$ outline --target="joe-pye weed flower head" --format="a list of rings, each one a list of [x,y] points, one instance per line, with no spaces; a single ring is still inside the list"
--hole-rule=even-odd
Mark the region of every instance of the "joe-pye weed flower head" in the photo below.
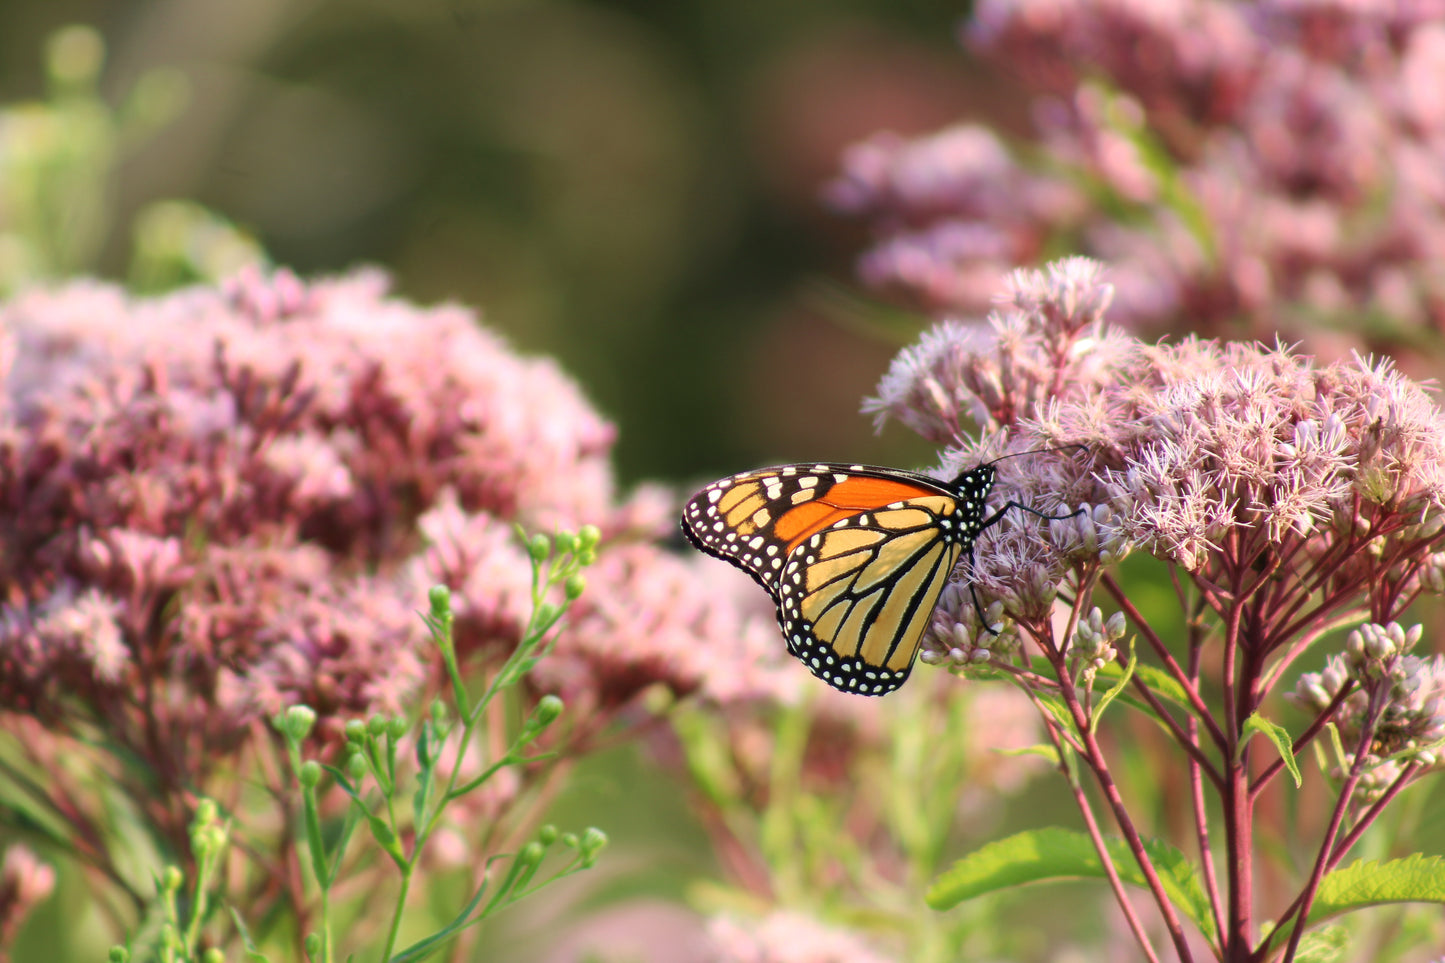
[[[1250,755],[1250,736],[1269,729],[1274,695],[1296,659],[1329,655],[1325,670],[1302,677],[1295,700],[1313,720],[1280,750],[1298,753],[1325,731],[1339,732],[1344,749],[1326,769],[1338,791],[1336,813],[1310,879],[1293,905],[1274,907],[1283,923],[1305,916],[1323,875],[1333,869],[1381,810],[1350,807],[1390,798],[1438,761],[1445,727],[1441,658],[1421,655],[1423,628],[1396,624],[1419,597],[1445,588],[1440,542],[1445,539],[1445,418],[1424,390],[1386,362],[1358,356],[1325,365],[1286,345],[1228,344],[1196,338],[1152,345],[1110,330],[1103,319],[1113,293],[1096,263],[1075,259],[1012,275],[985,325],[943,322],[901,354],[864,410],[901,421],[941,445],[939,476],[1003,457],[991,509],[1011,502],[1065,518],[1046,522],[1016,507],[980,536],[941,598],[925,640],[923,659],[971,674],[1006,674],[1057,709],[1044,717],[1058,750],[1077,753],[1109,788],[1108,761],[1094,732],[1103,705],[1100,671],[1120,677],[1177,741],[1200,785],[1213,785],[1235,810],[1228,832],[1230,905],[1226,908],[1211,877],[1220,946],[1252,941],[1250,823],[1255,797],[1286,764]],[[1110,569],[1133,550],[1164,561],[1181,604],[1182,637],[1164,637]],[[1139,838],[1121,796],[1105,792],[1126,841]],[[979,442],[965,439],[964,416],[983,428]],[[1218,705],[1205,698],[1207,680],[1222,693]],[[1135,659],[1151,665],[1148,679],[1135,672]],[[1364,623],[1346,638],[1339,629]]]
[[[257,778],[279,794],[284,773],[262,761],[277,745],[266,720],[300,702],[315,714],[308,738],[322,755],[340,752],[347,721],[414,710],[447,683],[419,613],[433,584],[452,588],[455,647],[465,668],[492,672],[518,645],[533,604],[529,554],[515,533],[597,528],[596,558],[565,632],[519,690],[530,704],[551,692],[579,710],[577,729],[559,725],[545,735],[577,753],[614,722],[650,687],[721,702],[773,697],[779,655],[761,643],[771,618],[739,606],[660,545],[670,512],[656,489],[619,499],[609,460],[616,433],[553,361],[519,356],[463,307],[420,308],[387,295],[385,278],[374,271],[314,282],[251,270],[218,287],[199,287],[156,298],[131,298],[116,287],[85,281],[20,296],[0,309],[0,724],[44,784],[58,820],[95,845],[94,860],[138,907],[148,883],[117,871],[103,802],[57,766],[59,755],[93,758],[141,812],[147,828],[182,860],[196,794],[237,806]],[[268,871],[252,879],[266,900],[279,897]],[[283,846],[283,835],[247,841],[253,852]]]
[[[1013,149],[983,124],[964,123],[912,140],[880,132],[846,152],[828,197],[836,207],[867,218],[878,239],[858,264],[862,280],[942,313],[983,311],[1000,275],[1013,266],[1035,264],[1059,245],[1107,259],[1117,291],[1114,321],[1140,331],[1246,332],[1270,340],[1280,331],[1335,354],[1383,340],[1419,345],[1409,332],[1438,327],[1445,305],[1440,264],[1445,251],[1445,192],[1439,160],[1445,147],[1445,111],[1437,94],[1445,50],[1441,4],[1198,0],[982,0],[961,32],[965,46],[998,73],[985,81],[1025,98],[1035,135],[1024,149]]]

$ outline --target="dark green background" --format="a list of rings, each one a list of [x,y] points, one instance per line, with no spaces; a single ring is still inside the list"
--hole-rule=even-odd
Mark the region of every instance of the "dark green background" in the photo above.
[[[983,75],[954,40],[965,7],[925,0],[767,3],[732,0],[609,3],[247,0],[35,0],[0,4],[0,101],[42,97],[44,39],[67,23],[95,25],[108,45],[102,91],[115,104],[149,67],[177,67],[189,80],[190,100],[182,115],[118,166],[112,232],[97,272],[123,276],[131,217],[143,204],[168,197],[196,199],[255,234],[276,262],[310,275],[377,263],[395,275],[397,293],[425,304],[451,298],[477,307],[520,348],[555,355],[622,430],[617,455],[621,475],[694,481],[774,460],[841,459],[911,465],[931,461],[934,454],[896,427],[878,439],[857,408],[921,318],[879,327],[852,279],[853,260],[867,243],[866,225],[829,212],[818,195],[846,145],[879,129],[917,133],[1000,107],[1000,83]]]

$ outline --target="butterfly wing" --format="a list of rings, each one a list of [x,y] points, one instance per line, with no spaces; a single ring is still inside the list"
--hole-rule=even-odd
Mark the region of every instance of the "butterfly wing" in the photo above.
[[[778,606],[778,619],[790,651],[816,675],[840,690],[880,696],[897,688],[907,678],[933,608],[982,510],[982,494],[963,503],[955,492],[924,475],[882,468],[824,464],[787,466],[740,474],[709,485],[688,502],[683,514],[684,530],[698,548],[743,568],[770,592]]]

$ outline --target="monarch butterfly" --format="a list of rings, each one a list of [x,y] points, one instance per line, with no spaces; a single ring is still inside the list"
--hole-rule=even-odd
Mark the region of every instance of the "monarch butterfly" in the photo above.
[[[788,648],[815,675],[840,691],[881,696],[899,688],[909,675],[933,609],[959,557],[1010,508],[1019,508],[1045,518],[1055,518],[1013,501],[985,516],[986,499],[995,481],[994,462],[980,464],[945,483],[915,472],[878,467],[824,463],[788,465],[741,473],[709,484],[686,503],[682,516],[683,531],[697,548],[745,570],[771,594]]]

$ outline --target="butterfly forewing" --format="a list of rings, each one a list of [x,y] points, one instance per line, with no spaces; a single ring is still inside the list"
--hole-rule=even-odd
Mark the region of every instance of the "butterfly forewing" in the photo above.
[[[947,485],[916,473],[854,465],[819,464],[782,466],[733,476],[708,486],[687,503],[683,515],[684,530],[699,548],[745,569],[769,591],[778,607],[778,619],[790,651],[822,679],[841,690],[880,696],[900,686],[909,673],[931,613],[958,558],[977,534],[994,471],[983,465]]]

